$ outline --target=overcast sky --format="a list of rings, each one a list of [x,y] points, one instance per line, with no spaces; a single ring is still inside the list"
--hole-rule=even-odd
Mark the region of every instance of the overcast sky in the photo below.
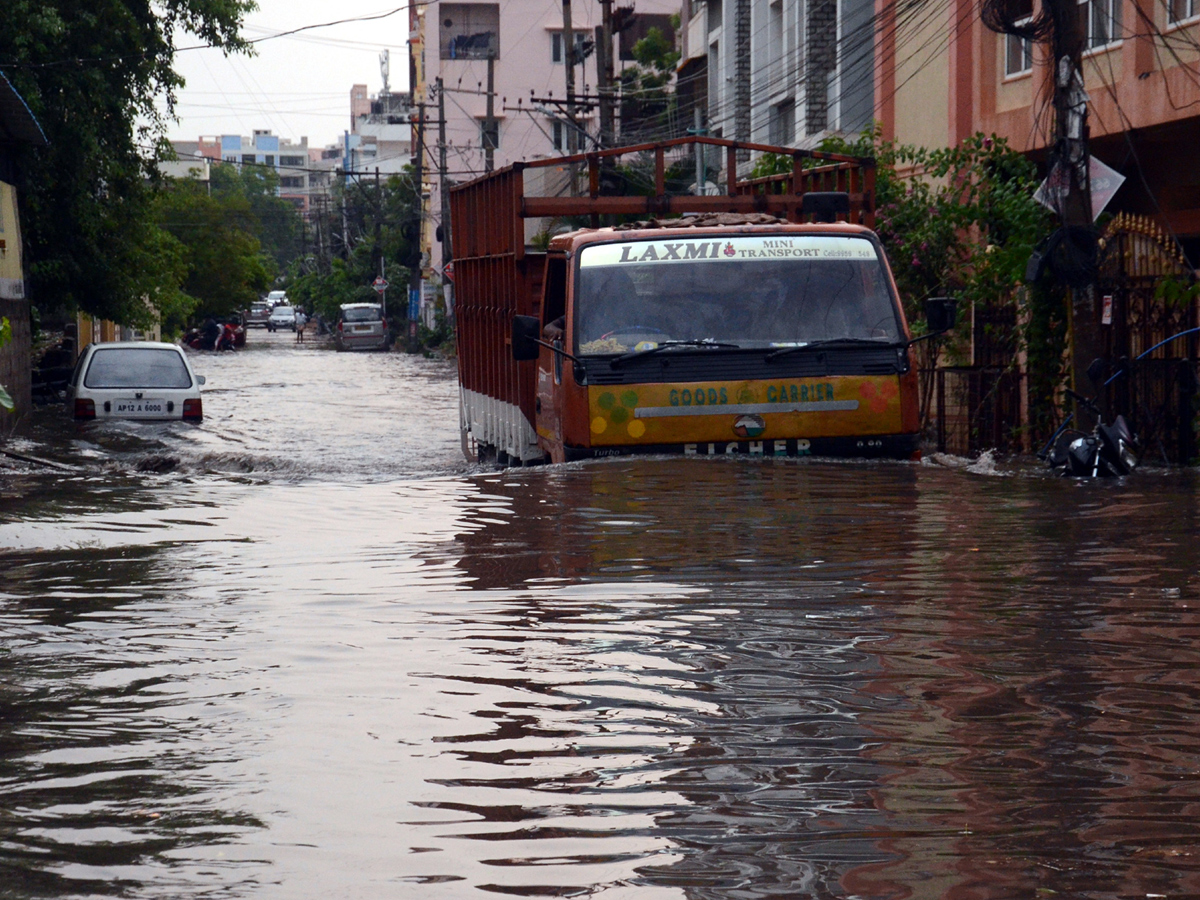
[[[200,135],[250,134],[256,129],[268,129],[281,137],[297,141],[307,135],[310,147],[334,143],[349,126],[349,94],[353,83],[367,84],[371,95],[381,91],[380,52],[391,49],[391,89],[407,90],[408,68],[407,55],[408,13],[406,6],[386,18],[340,24],[256,43],[256,56],[225,56],[218,50],[204,49],[179,52],[175,64],[187,84],[178,94],[177,121],[168,126],[169,139],[196,140]],[[251,40],[305,26],[357,17],[386,14],[396,9],[401,0],[258,0],[260,9],[247,18],[243,35]],[[191,36],[181,36],[177,43],[181,47],[197,44]]]

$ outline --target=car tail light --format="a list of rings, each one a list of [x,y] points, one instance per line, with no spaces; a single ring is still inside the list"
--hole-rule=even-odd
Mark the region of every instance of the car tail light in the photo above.
[[[340,319],[337,323],[337,329],[339,332],[343,330],[343,323]]]
[[[202,405],[202,400],[198,398],[185,399],[183,405],[182,418],[186,420],[188,419],[199,420],[203,418]]]
[[[95,418],[96,414],[94,401],[90,399],[76,398],[74,404],[74,417],[78,419],[90,419]]]
[[[382,322],[382,329],[386,331],[388,327],[387,319],[383,319]]]

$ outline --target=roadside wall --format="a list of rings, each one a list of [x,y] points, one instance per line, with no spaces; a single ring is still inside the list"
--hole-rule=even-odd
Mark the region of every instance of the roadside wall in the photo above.
[[[0,181],[0,317],[7,317],[11,323],[13,341],[0,349],[0,384],[4,385],[17,404],[14,413],[0,413],[0,435],[5,434],[20,416],[28,413],[32,407],[31,388],[31,337],[29,304],[25,296],[21,236],[17,217],[16,190],[11,184]]]
[[[0,298],[0,317],[6,317],[10,320],[13,338],[12,342],[0,349],[0,384],[4,385],[17,404],[14,413],[0,412],[0,437],[6,435],[20,417],[28,414],[32,407],[31,384],[31,331],[28,301]]]

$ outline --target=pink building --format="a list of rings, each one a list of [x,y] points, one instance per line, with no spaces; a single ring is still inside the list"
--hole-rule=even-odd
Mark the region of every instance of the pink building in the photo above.
[[[489,55],[492,59],[493,167],[498,169],[517,161],[556,156],[567,152],[571,124],[566,114],[566,72],[563,39],[563,4],[558,0],[544,0],[513,4],[436,1],[410,8],[410,78],[414,105],[424,103],[428,124],[424,138],[426,186],[430,195],[428,223],[438,222],[441,216],[436,80],[441,77],[445,90],[447,170],[452,181],[464,182],[483,175],[486,167],[485,134],[488,106]],[[578,1],[571,5],[574,41],[587,55],[575,68],[575,94],[581,98],[596,98],[598,57],[593,48],[602,13],[600,3]],[[679,12],[679,0],[638,0],[636,18],[613,41],[613,65],[616,78],[633,60],[633,43],[654,25],[674,40],[670,17]],[[597,107],[585,102],[576,112],[578,146],[592,149],[600,127]],[[440,250],[429,227],[425,246],[432,246],[431,268],[440,271]]]

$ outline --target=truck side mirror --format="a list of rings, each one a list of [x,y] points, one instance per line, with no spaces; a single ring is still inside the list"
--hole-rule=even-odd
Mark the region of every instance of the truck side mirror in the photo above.
[[[539,357],[540,349],[537,340],[541,328],[539,318],[534,316],[515,315],[512,322],[511,345],[513,359],[517,361],[535,360]]]
[[[953,328],[956,322],[957,300],[953,298],[940,297],[925,299],[925,314],[930,334],[943,333]]]

